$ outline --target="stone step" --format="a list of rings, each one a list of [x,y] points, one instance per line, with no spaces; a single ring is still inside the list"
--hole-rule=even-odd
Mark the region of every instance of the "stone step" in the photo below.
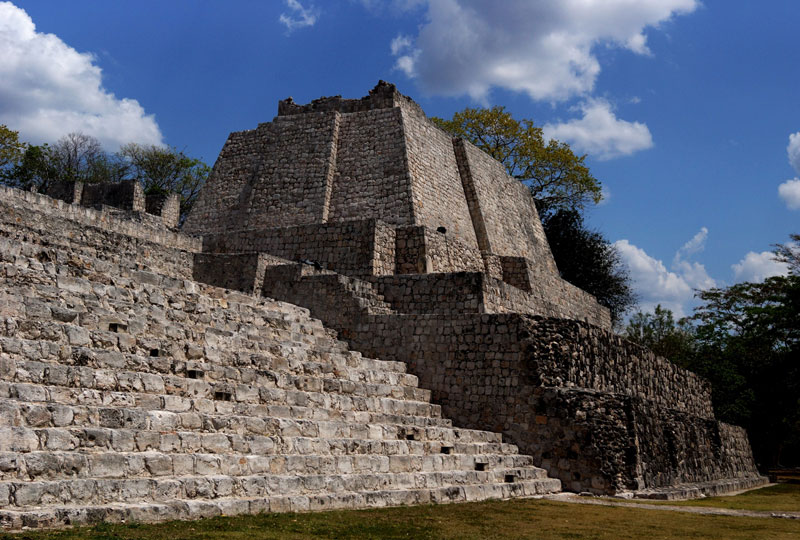
[[[541,468],[509,468],[492,471],[390,472],[378,472],[342,474],[274,474],[267,472],[254,475],[231,476],[212,473],[193,475],[144,478],[77,478],[49,481],[0,481],[0,508],[24,507],[45,505],[126,503],[137,502],[166,502],[177,499],[196,498],[210,499],[232,497],[265,497],[275,494],[304,496],[342,492],[359,492],[386,489],[390,490],[453,487],[476,485],[516,483],[516,480],[543,480]]]
[[[186,363],[180,375],[153,373],[151,369],[143,372],[123,369],[128,366],[97,368],[86,365],[72,365],[55,361],[26,360],[25,354],[0,352],[0,380],[12,383],[25,383],[124,392],[155,393],[189,398],[216,399],[221,391],[231,395],[227,399],[252,403],[272,403],[277,399],[284,399],[289,394],[309,394],[290,398],[289,402],[308,400],[323,404],[327,408],[342,408],[338,403],[343,398],[349,401],[356,397],[371,398],[387,398],[416,403],[430,403],[430,392],[411,385],[365,383],[337,377],[332,373],[327,377],[308,375],[299,376],[279,370],[244,370],[244,374],[235,368],[218,369],[212,364]],[[368,378],[380,379],[376,374]],[[144,365],[142,357],[137,364]]]
[[[108,450],[59,451],[53,450],[26,453],[0,452],[0,481],[37,481],[79,478],[131,478],[219,474],[230,476],[244,476],[260,474],[301,474],[308,471],[328,475],[379,472],[395,472],[495,471],[518,468],[526,470],[522,474],[527,478],[538,478],[546,475],[543,469],[533,467],[531,456],[495,454],[451,454],[447,455],[403,454],[388,455],[377,453],[348,455],[324,454],[291,454],[260,455],[234,452],[229,448],[227,452],[195,453],[157,451],[131,452]]]
[[[337,419],[296,419],[287,414],[281,415],[286,409],[262,407],[248,412],[261,414],[242,415],[236,410],[209,413],[156,411],[119,406],[61,404],[0,398],[0,427],[13,429],[10,436],[16,444],[21,444],[28,428],[47,428],[82,427],[170,432],[189,431],[243,435],[255,435],[289,437],[331,437],[353,439],[434,441],[444,443],[502,443],[501,435],[493,432],[449,427],[449,421],[439,423],[430,418],[395,415],[377,415],[369,413],[348,412]],[[30,437],[27,443],[30,451],[38,449],[40,444]]]
[[[11,285],[3,279],[6,298],[15,294],[21,299],[21,313],[16,317],[45,323],[56,322],[61,318],[69,317],[69,322],[87,330],[108,331],[112,325],[121,329],[111,331],[134,336],[150,334],[183,339],[193,338],[210,345],[241,346],[239,342],[276,342],[313,347],[324,352],[340,352],[348,350],[346,344],[339,341],[315,319],[305,318],[290,320],[268,316],[230,318],[230,312],[218,305],[212,310],[197,307],[196,301],[157,292],[158,296],[154,304],[152,299],[143,300],[116,290],[114,300],[104,299],[102,304],[94,305],[105,293],[75,291],[75,280],[60,277],[56,286],[60,297],[51,303],[32,297],[45,294],[43,284],[30,288]],[[227,313],[228,320],[220,320]],[[167,308],[163,306],[168,302],[172,305]],[[72,308],[66,308],[63,304],[70,304]]]
[[[19,426],[0,426],[0,434],[14,438],[0,443],[0,452],[22,452],[79,450],[96,451],[111,449],[122,452],[156,450],[175,453],[214,452],[223,453],[233,451],[266,455],[283,454],[306,454],[313,453],[339,455],[359,454],[404,455],[468,455],[487,454],[510,455],[519,453],[517,446],[509,443],[452,441],[428,438],[418,440],[403,438],[407,428],[374,425],[360,430],[349,429],[349,434],[358,437],[344,437],[328,426],[320,426],[319,436],[282,435],[279,431],[269,436],[263,435],[179,430],[165,431],[87,427],[56,427],[34,428]]]
[[[441,406],[429,403],[429,393],[414,387],[395,387],[388,385],[371,385],[340,379],[322,379],[308,376],[297,377],[263,374],[260,380],[247,384],[239,382],[209,381],[184,377],[159,375],[75,366],[64,366],[35,361],[26,361],[17,355],[2,353],[0,357],[0,386],[13,393],[7,397],[38,395],[37,401],[65,402],[64,397],[87,396],[84,391],[97,391],[93,399],[106,403],[110,396],[125,394],[129,397],[128,401],[148,403],[155,397],[163,398],[164,406],[167,410],[208,410],[208,403],[198,406],[197,402],[225,402],[233,404],[268,405],[284,404],[306,406],[312,405],[331,410],[353,410],[422,416],[441,417]],[[50,396],[63,396],[59,400]]]
[[[273,495],[266,497],[221,497],[211,500],[203,498],[177,499],[161,503],[120,503],[105,505],[98,504],[84,505],[75,504],[0,510],[0,527],[13,530],[28,528],[49,528],[85,525],[97,523],[155,522],[180,519],[184,520],[267,512],[289,512],[318,511],[338,509],[366,508],[505,499],[515,497],[540,495],[560,491],[560,484],[558,480],[546,478],[509,483],[468,485],[437,488],[423,488],[330,493],[311,495]]]
[[[120,452],[153,451],[172,453],[191,453],[206,452],[223,454],[233,452],[266,455],[305,455],[314,453],[324,455],[355,455],[364,454],[387,455],[515,455],[519,452],[516,446],[508,443],[468,442],[452,442],[444,440],[393,438],[404,431],[375,426],[351,434],[359,437],[342,437],[336,432],[320,430],[319,436],[282,435],[279,430],[270,436],[262,435],[178,430],[165,431],[87,427],[57,427],[35,428],[16,426],[0,427],[0,435],[9,438],[0,442],[0,452],[18,454],[53,451],[101,452],[111,450]]]
[[[256,388],[251,400],[249,390],[238,386],[227,391],[217,390],[212,400],[201,397],[188,397],[171,393],[159,393],[159,387],[145,388],[141,392],[105,390],[77,387],[73,388],[51,385],[0,382],[0,397],[25,402],[64,404],[76,403],[98,407],[121,407],[131,411],[134,416],[143,417],[149,411],[172,413],[186,412],[220,414],[238,414],[255,417],[262,416],[272,410],[278,411],[282,408],[302,407],[295,414],[309,414],[302,419],[341,417],[351,412],[362,413],[365,418],[381,418],[387,415],[441,419],[441,407],[429,403],[385,398],[376,398],[304,392],[288,392],[278,389]],[[322,411],[319,415],[314,411]]]
[[[301,377],[312,377],[334,381],[343,380],[362,385],[389,385],[395,387],[418,389],[418,377],[410,374],[384,370],[376,366],[362,366],[342,355],[327,356],[319,361],[303,360],[292,362],[279,354],[271,352],[224,354],[217,355],[210,352],[194,351],[191,346],[185,347],[187,355],[180,349],[175,357],[171,346],[164,347],[164,342],[141,340],[133,352],[98,350],[54,340],[28,339],[25,333],[17,331],[15,337],[0,337],[0,351],[12,357],[16,355],[31,360],[68,367],[87,367],[95,369],[110,369],[162,376],[176,376],[218,382],[249,382],[261,380],[265,377],[278,381],[284,387],[293,385]],[[423,389],[419,397],[429,392]],[[423,402],[429,398],[417,397]]]
[[[78,307],[66,308],[64,298],[48,302],[37,300],[23,300],[22,318],[18,312],[16,318],[27,319],[32,322],[17,323],[18,331],[23,331],[33,338],[42,335],[53,340],[65,339],[54,326],[59,323],[82,327],[87,330],[96,330],[102,333],[87,336],[85,331],[74,329],[65,338],[74,341],[85,341],[92,339],[107,347],[128,349],[161,341],[169,343],[192,341],[196,342],[198,336],[188,335],[179,325],[187,325],[186,317],[194,315],[180,310],[180,321],[171,324],[160,315],[160,308],[156,307],[156,317],[152,318],[142,307],[129,302],[122,303],[126,307],[115,310],[109,309],[109,301],[104,308],[92,307],[92,314],[88,315]],[[268,343],[273,350],[276,346],[282,349],[293,346],[299,347],[305,355],[310,350],[320,357],[342,354],[361,356],[348,350],[346,344],[335,340],[317,320],[307,319],[314,323],[310,329],[302,325],[290,330],[277,328],[239,324],[232,328],[238,332],[215,328],[205,331],[200,339],[206,346],[223,347],[228,350],[251,350],[259,343]],[[382,370],[405,371],[405,366],[398,362],[382,363],[374,360],[368,363],[379,363]],[[41,290],[33,294],[17,286],[17,297],[42,297]],[[123,309],[133,310],[135,306],[136,312],[133,317],[128,317]],[[6,317],[13,314],[7,309]],[[6,296],[12,289],[7,287]],[[323,335],[315,335],[320,330]],[[108,330],[113,326],[116,331]],[[147,340],[148,344],[139,343]],[[169,347],[162,345],[162,350]],[[202,323],[203,329],[208,327]],[[66,293],[60,296],[70,296]]]

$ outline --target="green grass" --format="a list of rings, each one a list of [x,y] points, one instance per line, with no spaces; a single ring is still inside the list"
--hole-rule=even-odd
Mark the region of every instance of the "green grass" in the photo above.
[[[626,507],[610,507],[574,504],[531,499],[509,501],[301,514],[266,514],[254,516],[226,517],[189,522],[173,522],[151,525],[99,525],[94,527],[57,531],[28,532],[0,535],[2,540],[120,540],[127,539],[150,540],[219,539],[223,540],[300,539],[448,539],[461,540],[503,538],[516,539],[678,539],[723,538],[727,539],[800,538],[800,521],[794,520],[701,515]],[[789,492],[791,499],[798,494]]]
[[[686,506],[712,507],[741,510],[789,512],[800,512],[800,484],[779,484],[746,492],[739,495],[706,498],[683,501],[656,501],[643,499],[623,500],[623,502]],[[619,503],[619,499],[610,499]]]

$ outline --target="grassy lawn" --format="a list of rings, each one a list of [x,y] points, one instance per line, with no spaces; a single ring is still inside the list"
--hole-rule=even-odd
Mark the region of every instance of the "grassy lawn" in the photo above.
[[[134,539],[214,539],[247,540],[274,539],[453,539],[461,540],[497,538],[522,539],[684,539],[689,538],[762,539],[800,538],[800,521],[794,520],[699,515],[624,507],[607,507],[572,504],[542,500],[516,500],[511,501],[301,514],[272,514],[227,518],[217,518],[192,522],[172,522],[154,525],[108,525],[54,532],[29,532],[1,535],[2,540],[67,540],[80,539],[103,540]]]
[[[800,512],[800,484],[780,484],[758,489],[734,496],[713,497],[683,501],[656,501],[643,499],[629,500],[622,500],[623,502],[685,506],[711,507],[742,510],[790,512]],[[609,499],[618,502],[622,501],[619,499]]]

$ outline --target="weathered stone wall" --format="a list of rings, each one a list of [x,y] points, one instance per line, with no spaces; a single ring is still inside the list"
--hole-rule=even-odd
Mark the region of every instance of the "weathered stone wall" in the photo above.
[[[102,205],[106,205],[130,211],[145,212],[145,197],[141,184],[135,180],[126,180],[121,182],[109,183],[88,183],[83,185],[82,193],[80,201],[81,205],[90,207]]]
[[[274,118],[272,123],[262,124],[255,130],[231,134],[220,155],[209,179],[184,227],[185,231],[191,234],[220,233],[227,230],[258,229],[323,222],[326,217],[334,171],[338,135],[339,113],[333,112]]]
[[[154,215],[160,216],[165,226],[173,228],[178,227],[180,216],[180,197],[175,193],[163,194],[165,193],[154,193],[145,195],[145,208],[147,213]]]
[[[502,432],[541,461],[542,466],[571,490],[602,492],[655,488],[687,482],[705,482],[726,478],[757,478],[749,447],[739,428],[720,426],[713,418],[709,385],[704,380],[607,331],[579,322],[508,314],[455,317],[451,315],[373,315],[353,325],[347,339],[366,354],[379,354],[407,362],[422,383],[433,390],[433,399],[442,404],[444,411],[466,425],[483,425]]]
[[[103,242],[116,243],[117,249],[109,251],[108,256],[117,252],[146,251],[154,254],[154,264],[170,264],[174,257],[165,252],[159,254],[159,245],[189,252],[200,252],[203,240],[166,229],[160,218],[146,214],[131,214],[127,212],[116,212],[112,207],[104,207],[100,210],[67,203],[43,195],[0,186],[0,208],[4,209],[0,216],[6,230],[36,230],[38,235],[58,231],[58,235],[49,234],[51,241],[70,242],[77,246],[89,246],[97,248]]]
[[[260,158],[257,171],[253,173],[252,181],[240,196],[246,210],[247,219],[236,229],[258,229],[325,222],[335,167],[337,141],[340,117],[338,113],[321,113],[276,118],[263,131],[265,136],[260,143]]]
[[[270,124],[261,124],[257,129],[231,133],[225,143],[208,179],[199,194],[183,226],[183,231],[190,234],[219,234],[225,231],[241,229],[245,219],[242,215],[248,198],[245,192],[246,186],[253,183],[261,157],[261,140],[267,137],[266,131],[270,129]]]
[[[478,230],[485,231],[486,239],[480,249],[501,256],[519,256],[535,261],[552,272],[556,272],[555,264],[533,199],[529,191],[522,183],[508,175],[502,164],[470,143],[461,139],[455,139],[453,143],[466,193],[470,194],[469,201],[474,221],[479,223]]]
[[[404,103],[400,108],[402,113],[409,173],[412,179],[412,191],[414,214],[414,225],[420,225],[435,230],[442,226],[446,229],[448,237],[455,239],[469,248],[478,251],[478,246],[453,149],[450,135],[433,124],[416,104]]]
[[[211,253],[243,253],[262,252],[293,261],[307,260],[318,263],[321,267],[349,275],[380,275],[393,273],[395,264],[395,246],[394,229],[379,220],[352,220],[348,221],[259,230],[230,231],[222,234],[209,234],[203,237],[203,251]]]
[[[80,202],[83,189],[83,182],[65,181],[52,181],[47,184],[45,189],[42,193],[49,197],[63,201],[67,203],[74,203],[79,204]]]
[[[330,201],[329,221],[339,221],[355,219],[378,219],[395,226],[413,224],[413,215],[410,184],[403,140],[404,136],[400,109],[394,108],[346,114],[341,116],[336,159],[336,169]]]
[[[506,266],[506,258],[501,258],[503,265],[503,281],[492,279],[486,279],[484,298],[485,312],[490,313],[516,312],[579,320],[584,321],[604,329],[611,329],[610,311],[605,307],[600,305],[593,296],[546,270],[539,272],[530,269],[536,266],[532,261],[524,260],[525,275],[527,279],[524,283],[507,279]]]
[[[464,244],[448,233],[443,233],[424,227],[404,227],[396,229],[396,273],[403,274],[454,272],[461,272],[466,271],[479,272],[485,270],[480,252]]]

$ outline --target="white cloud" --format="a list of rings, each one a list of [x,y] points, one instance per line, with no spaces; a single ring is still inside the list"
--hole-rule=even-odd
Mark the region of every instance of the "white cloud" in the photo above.
[[[800,178],[794,178],[783,183],[778,186],[778,191],[779,195],[784,201],[789,209],[795,210],[800,209]]]
[[[623,239],[614,243],[623,261],[628,267],[634,290],[639,298],[639,308],[645,312],[652,312],[658,304],[671,310],[678,318],[687,315],[684,306],[693,297],[692,288],[683,278],[676,273],[668,270],[662,262],[650,256],[643,250]]]
[[[493,86],[527,93],[532,99],[558,101],[591,93],[601,66],[592,49],[599,45],[622,47],[638,54],[649,54],[645,31],[676,15],[693,11],[698,5],[697,0],[609,0],[588,2],[584,0],[502,0],[429,0],[426,17],[412,48],[420,52],[416,56],[407,52],[397,52],[397,67],[417,78],[423,90],[440,95],[461,95],[465,93],[483,102]]]
[[[708,236],[708,229],[705,227],[701,227],[700,231],[680,248],[676,254],[675,259],[679,260],[687,256],[703,251],[705,247],[705,243]]]
[[[787,147],[787,152],[790,163],[797,173],[800,174],[800,132],[789,135],[789,143]]]
[[[396,56],[408,50],[412,49],[412,42],[410,37],[406,35],[397,35],[392,41],[390,45],[390,49],[393,56]]]
[[[580,107],[583,114],[582,118],[556,124],[546,124],[543,128],[545,137],[568,142],[573,148],[582,153],[587,153],[599,159],[604,160],[631,154],[652,147],[653,143],[651,133],[645,124],[621,120],[616,117],[609,102],[603,99],[588,99]]]
[[[79,131],[97,137],[108,150],[114,150],[123,143],[162,144],[162,135],[153,115],[147,115],[141,105],[134,99],[120,99],[103,87],[101,69],[96,65],[94,56],[88,53],[79,53],[55,35],[36,32],[35,24],[27,13],[9,2],[0,2],[0,114],[1,122],[20,132],[22,139],[35,143],[53,142],[69,132]]]
[[[279,22],[285,25],[289,33],[297,29],[312,26],[317,22],[318,13],[313,5],[306,8],[297,0],[286,0],[286,4],[292,13],[288,14],[284,13],[280,15]]]
[[[634,290],[639,297],[639,308],[645,312],[652,312],[657,304],[671,310],[678,318],[690,313],[695,290],[704,290],[717,286],[716,282],[707,272],[703,264],[687,260],[686,257],[701,252],[704,248],[709,231],[704,227],[675,253],[671,269],[667,268],[663,262],[649,255],[642,249],[623,239],[614,243],[623,261],[628,267]]]
[[[762,282],[768,277],[783,275],[788,275],[788,264],[775,260],[775,255],[771,252],[766,251],[760,253],[748,252],[742,260],[732,265],[736,281]]]

